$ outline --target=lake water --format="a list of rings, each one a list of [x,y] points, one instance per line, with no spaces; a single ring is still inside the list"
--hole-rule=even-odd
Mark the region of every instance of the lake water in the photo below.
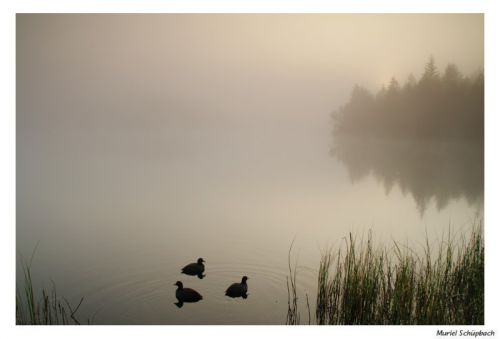
[[[374,90],[394,77],[405,80],[410,72],[418,76],[431,53],[440,67],[452,61],[467,75],[483,68],[483,15],[401,15],[293,14],[289,15],[109,14],[19,14],[16,18],[16,252],[28,258],[36,246],[32,272],[35,286],[50,288],[53,279],[58,293],[75,305],[85,297],[77,315],[82,322],[91,317],[94,324],[285,324],[287,312],[288,251],[292,243],[291,260],[297,271],[299,304],[303,322],[307,321],[306,294],[315,306],[316,276],[322,251],[342,245],[349,232],[361,237],[372,229],[374,241],[386,245],[396,241],[420,248],[427,234],[431,241],[449,232],[460,233],[470,228],[483,211],[483,147],[462,142],[355,140],[332,141],[331,111],[347,103],[355,83]],[[203,294],[203,301],[177,308],[174,283],[179,280]],[[247,299],[230,299],[223,294],[230,284],[239,280],[248,275],[249,295]],[[181,268],[199,257],[206,259],[206,278],[181,275]],[[17,271],[18,287],[22,289],[22,272]]]
[[[27,128],[18,130],[17,195],[17,251],[27,258],[38,243],[32,272],[37,286],[50,287],[50,278],[56,283],[58,292],[76,305],[83,295],[85,300],[78,313],[80,320],[93,317],[94,324],[285,324],[287,308],[288,251],[293,241],[291,260],[298,268],[298,290],[302,319],[307,320],[305,296],[315,305],[316,277],[321,252],[332,246],[340,246],[343,238],[351,232],[360,237],[371,229],[376,242],[387,243],[394,240],[417,247],[423,245],[426,233],[432,241],[450,230],[454,233],[466,231],[475,219],[482,216],[483,178],[483,147],[460,142],[394,142],[367,140],[347,140],[334,145],[332,137],[328,114],[312,119],[310,124],[293,121],[268,122],[264,116],[256,123],[203,123],[187,122],[146,127],[142,126],[97,127],[76,129]],[[203,301],[177,308],[174,283],[178,280],[202,293]],[[231,282],[239,282],[244,274],[248,276],[249,294],[247,299],[233,299],[223,296]],[[206,277],[202,279],[181,274],[180,269],[199,257],[206,259]]]

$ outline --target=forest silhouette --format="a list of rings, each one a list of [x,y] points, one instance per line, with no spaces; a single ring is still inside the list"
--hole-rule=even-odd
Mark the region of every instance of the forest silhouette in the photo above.
[[[375,95],[360,86],[354,87],[350,101],[333,114],[334,145],[332,151],[333,155],[347,166],[352,181],[357,182],[371,173],[383,186],[388,194],[394,185],[398,185],[404,194],[410,193],[422,215],[430,202],[434,201],[438,209],[444,208],[450,200],[464,197],[469,204],[482,203],[484,187],[484,76],[482,71],[470,76],[464,76],[455,65],[449,64],[442,75],[437,70],[434,60],[430,58],[421,77],[418,81],[411,75],[402,87],[393,77],[388,86],[382,87]]]
[[[482,142],[484,135],[484,75],[482,71],[470,76],[464,76],[454,64],[448,64],[441,76],[435,65],[434,59],[430,58],[420,79],[417,81],[413,75],[409,76],[407,81],[402,87],[394,77],[388,85],[383,87],[375,94],[358,85],[354,87],[350,101],[333,114],[335,135],[351,135],[367,137],[433,139],[464,139]]]

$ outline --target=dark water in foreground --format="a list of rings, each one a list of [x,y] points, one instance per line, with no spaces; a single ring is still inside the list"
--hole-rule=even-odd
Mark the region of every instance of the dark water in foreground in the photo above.
[[[50,278],[57,283],[58,293],[77,303],[81,295],[86,297],[79,312],[81,320],[94,316],[95,324],[283,324],[286,318],[287,300],[288,249],[293,240],[292,260],[298,264],[298,293],[304,303],[307,292],[313,306],[316,292],[316,276],[321,250],[341,244],[342,238],[352,232],[361,235],[371,228],[376,241],[402,241],[420,247],[427,231],[431,239],[438,238],[451,227],[452,232],[465,231],[482,208],[482,153],[478,146],[456,143],[420,143],[364,146],[357,142],[337,146],[333,157],[328,154],[329,139],[298,139],[296,134],[263,148],[263,136],[226,134],[207,129],[149,136],[152,140],[136,138],[134,143],[120,144],[127,136],[115,136],[115,145],[108,140],[107,147],[98,150],[79,142],[71,146],[51,143],[33,144],[20,150],[18,168],[17,250],[27,256],[39,241],[33,269],[36,284],[50,287]],[[202,293],[203,301],[177,308],[174,283],[178,280]],[[243,275],[248,276],[249,294],[247,299],[230,299],[223,292],[233,282],[240,281]],[[180,274],[180,268],[201,256],[207,261],[205,279]],[[285,147],[292,138],[296,147]],[[33,166],[23,166],[29,161]],[[301,311],[305,314],[305,302]]]

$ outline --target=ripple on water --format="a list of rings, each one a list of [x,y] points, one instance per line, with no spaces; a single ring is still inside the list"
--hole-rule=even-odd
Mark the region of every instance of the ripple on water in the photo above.
[[[260,250],[244,251],[244,259],[220,259],[223,254],[207,251],[202,254],[207,261],[204,279],[181,274],[181,268],[186,264],[195,260],[196,255],[189,260],[169,257],[154,261],[150,257],[151,253],[135,253],[134,264],[127,267],[122,262],[119,267],[114,259],[109,265],[113,268],[105,272],[88,270],[88,276],[93,278],[80,287],[80,293],[85,296],[85,310],[99,311],[96,317],[96,323],[180,323],[244,324],[249,323],[282,323],[286,314],[287,296],[286,278],[289,274],[286,254],[277,255],[276,248],[267,252]],[[176,300],[174,283],[178,280],[182,281],[185,287],[193,288],[203,295],[203,300],[193,305],[186,305],[180,310],[174,304]],[[297,284],[299,297],[308,292],[310,299],[316,288],[316,270],[298,266]],[[229,298],[224,295],[226,289],[232,282],[240,282],[243,275],[248,276],[249,296],[246,300]],[[235,242],[229,246],[228,250],[233,251],[242,244]],[[106,267],[106,263],[101,263],[100,267]],[[139,265],[141,261],[146,264]]]

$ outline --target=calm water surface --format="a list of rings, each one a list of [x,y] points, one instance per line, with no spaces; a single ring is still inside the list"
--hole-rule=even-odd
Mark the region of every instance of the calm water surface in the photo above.
[[[285,321],[287,301],[288,250],[293,240],[292,261],[298,265],[299,294],[304,305],[306,293],[314,306],[316,277],[321,251],[331,246],[338,246],[349,231],[361,236],[372,228],[376,240],[382,243],[394,240],[421,246],[426,233],[437,238],[451,227],[453,233],[467,229],[482,208],[482,153],[476,146],[462,143],[415,142],[411,143],[351,141],[332,146],[328,124],[318,120],[316,137],[311,137],[310,126],[284,125],[279,130],[240,125],[230,130],[207,125],[188,128],[126,129],[97,133],[91,141],[84,133],[58,136],[31,134],[19,147],[18,166],[17,250],[27,256],[39,242],[33,272],[37,282],[48,287],[51,278],[57,283],[58,292],[76,302],[85,295],[80,315],[82,319],[94,316],[95,324],[281,324]],[[178,280],[199,291],[205,297],[201,302],[177,308],[174,283]],[[246,300],[225,298],[224,292],[229,284],[240,280],[243,275],[249,276],[249,296]],[[180,274],[181,267],[201,256],[207,261],[205,279]],[[55,142],[62,137],[66,142]]]

